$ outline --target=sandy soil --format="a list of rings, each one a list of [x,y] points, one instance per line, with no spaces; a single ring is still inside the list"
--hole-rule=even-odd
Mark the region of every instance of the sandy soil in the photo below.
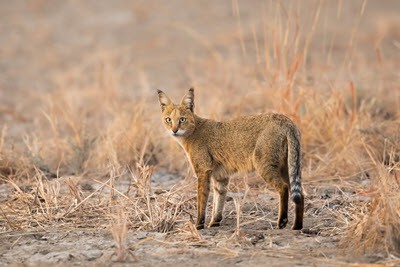
[[[189,216],[178,222],[169,233],[129,230],[126,244],[132,254],[126,256],[126,262],[116,263],[115,243],[109,229],[105,226],[87,228],[83,225],[76,228],[58,227],[56,223],[52,226],[27,232],[12,231],[1,233],[2,242],[0,247],[2,264],[43,264],[78,265],[85,264],[108,265],[112,263],[117,265],[158,266],[219,266],[224,265],[247,266],[262,266],[267,263],[273,266],[340,266],[355,262],[365,262],[370,263],[382,261],[384,256],[378,254],[350,257],[350,253],[339,248],[341,234],[337,227],[340,223],[335,215],[348,209],[362,199],[354,195],[351,189],[315,185],[306,187],[309,194],[306,207],[305,228],[300,231],[293,231],[288,227],[282,230],[276,229],[277,203],[276,195],[257,186],[249,194],[241,208],[241,226],[239,232],[236,231],[236,218],[234,199],[241,201],[245,194],[229,192],[223,224],[219,227],[200,230],[198,238],[188,235],[186,224],[190,220]],[[167,189],[173,184],[182,183],[180,176],[170,176],[169,182],[160,183],[153,182],[153,186],[156,190]],[[118,189],[122,192],[127,183],[122,181]],[[292,206],[289,216],[293,215]]]
[[[348,214],[354,206],[365,201],[365,197],[356,195],[351,187],[335,186],[331,180],[330,184],[305,184],[307,195],[304,229],[300,231],[291,230],[290,225],[294,207],[290,203],[289,223],[287,229],[276,229],[277,208],[278,204],[277,196],[266,189],[257,177],[252,177],[249,184],[251,189],[244,199],[244,192],[232,192],[228,194],[224,220],[221,226],[200,230],[197,235],[190,234],[189,222],[195,213],[194,208],[182,219],[177,221],[167,234],[155,231],[129,230],[125,244],[128,252],[123,262],[118,262],[115,241],[109,229],[109,223],[80,223],[74,228],[64,226],[64,220],[50,222],[46,227],[34,227],[27,231],[9,231],[1,233],[1,265],[17,264],[30,265],[77,265],[156,266],[222,266],[228,265],[241,266],[263,266],[267,264],[273,266],[342,266],[354,263],[358,266],[363,263],[371,264],[385,262],[390,265],[395,265],[395,261],[388,260],[385,255],[377,253],[354,256],[350,251],[342,249],[340,228],[343,218],[338,214]],[[158,194],[163,194],[177,185],[194,187],[194,179],[184,180],[178,175],[162,173],[153,177],[152,188]],[[240,221],[240,230],[236,231],[237,219],[235,200],[241,204]],[[118,191],[125,192],[129,183],[125,179],[116,182]],[[1,185],[3,195],[12,196],[10,186]],[[81,184],[89,187],[88,191],[93,191],[96,184],[85,181]],[[188,194],[195,205],[195,193],[192,189]],[[67,192],[67,186],[62,183],[61,192]],[[169,177],[164,179],[156,177]],[[110,193],[105,191],[105,195]]]

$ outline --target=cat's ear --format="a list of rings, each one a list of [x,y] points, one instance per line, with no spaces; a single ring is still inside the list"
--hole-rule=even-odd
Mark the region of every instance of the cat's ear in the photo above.
[[[194,106],[194,89],[192,88],[191,87],[187,93],[186,93],[181,102],[181,105],[184,105],[185,107],[193,112]]]
[[[157,90],[160,106],[162,111],[164,111],[165,107],[171,104],[172,102],[169,98],[163,91],[159,90]]]

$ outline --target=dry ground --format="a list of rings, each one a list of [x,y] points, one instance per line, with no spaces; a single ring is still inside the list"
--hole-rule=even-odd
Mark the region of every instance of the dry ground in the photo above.
[[[218,266],[223,265],[248,266],[289,266],[400,265],[400,179],[399,175],[400,107],[400,1],[196,1],[72,1],[22,0],[0,2],[0,265],[56,265]],[[197,114],[220,120],[247,114],[275,111],[287,114],[300,126],[303,139],[303,183],[306,196],[305,230],[276,230],[277,198],[255,174],[237,174],[232,179],[222,227],[197,231],[194,226],[196,199],[196,181],[179,146],[164,133],[160,122],[156,88],[163,89],[177,99],[191,86],[195,87]]]

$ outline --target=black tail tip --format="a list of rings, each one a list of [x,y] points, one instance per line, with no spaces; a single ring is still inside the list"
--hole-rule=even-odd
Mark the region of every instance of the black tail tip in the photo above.
[[[292,199],[295,204],[300,204],[302,201],[302,195],[297,193],[298,194],[293,194]]]

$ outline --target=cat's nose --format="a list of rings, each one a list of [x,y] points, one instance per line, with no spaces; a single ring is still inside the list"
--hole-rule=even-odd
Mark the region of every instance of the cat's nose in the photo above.
[[[172,130],[175,135],[178,131],[178,129],[172,129]]]

